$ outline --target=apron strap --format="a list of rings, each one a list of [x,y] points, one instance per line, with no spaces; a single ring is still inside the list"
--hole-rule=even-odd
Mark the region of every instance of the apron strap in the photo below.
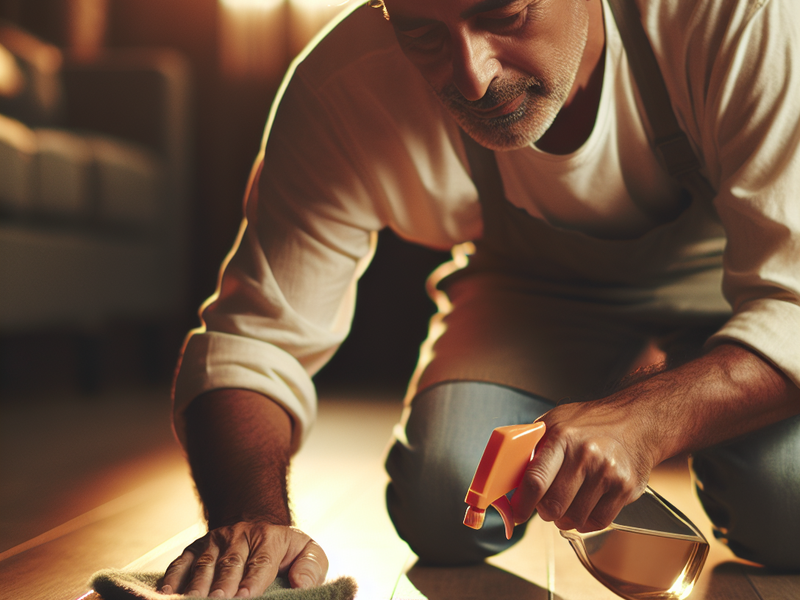
[[[627,55],[628,61],[642,100],[647,118],[651,126],[654,137],[653,143],[657,154],[666,168],[667,172],[687,190],[707,200],[713,199],[717,193],[701,172],[702,163],[695,153],[688,138],[680,126],[672,108],[668,91],[653,51],[642,25],[640,15],[634,0],[607,0],[614,16]]]

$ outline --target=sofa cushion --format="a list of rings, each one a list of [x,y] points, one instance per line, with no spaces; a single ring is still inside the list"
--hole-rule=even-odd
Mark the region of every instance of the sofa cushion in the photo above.
[[[35,129],[37,148],[34,175],[34,196],[33,207],[36,215],[52,219],[66,219],[76,221],[84,221],[88,218],[93,196],[93,148],[82,136],[65,131],[49,129]]]
[[[94,161],[94,170],[96,213],[98,221],[137,228],[152,226],[159,220],[163,186],[160,162],[152,153],[137,146],[120,142],[112,138],[101,136],[87,136],[86,140],[92,150]]]
[[[108,137],[54,129],[31,129],[16,120],[0,115],[0,217],[24,217],[35,220],[43,219],[49,222],[91,223],[101,229],[105,226],[123,227],[128,230],[152,229],[159,220],[163,197],[162,165],[155,154],[138,146]]]

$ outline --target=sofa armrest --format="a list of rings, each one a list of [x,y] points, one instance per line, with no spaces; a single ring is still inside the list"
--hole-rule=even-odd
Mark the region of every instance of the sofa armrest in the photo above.
[[[187,61],[177,52],[168,49],[111,49],[92,62],[66,62],[63,69],[64,97],[65,106],[63,124],[66,128],[88,130],[117,137],[140,144],[170,159],[185,154],[187,146],[190,94],[189,70]]]

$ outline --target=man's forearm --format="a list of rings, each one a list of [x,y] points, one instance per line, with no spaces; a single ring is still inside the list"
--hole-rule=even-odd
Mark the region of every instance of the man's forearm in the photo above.
[[[735,344],[724,344],[701,357],[673,370],[664,372],[619,392],[613,400],[620,401],[629,398],[632,409],[642,398],[641,408],[650,412],[651,422],[661,454],[659,461],[675,455],[692,452],[759,429],[800,412],[800,390],[782,372],[750,350]]]
[[[724,344],[703,356],[672,370],[662,372],[596,401],[560,404],[540,417],[547,424],[547,431],[526,471],[518,491],[511,500],[515,522],[524,522],[536,511],[544,520],[554,521],[559,528],[588,532],[606,527],[624,506],[640,496],[646,485],[653,467],[672,456],[694,452],[767,426],[800,412],[800,391],[783,373],[751,351],[734,344]]]
[[[287,412],[275,402],[255,392],[236,389],[226,389],[209,392],[195,399],[188,407],[185,414],[186,430],[186,449],[197,488],[203,502],[210,529],[244,520],[261,520],[281,525],[289,525],[291,521],[286,492],[286,476],[290,454],[292,422]]]

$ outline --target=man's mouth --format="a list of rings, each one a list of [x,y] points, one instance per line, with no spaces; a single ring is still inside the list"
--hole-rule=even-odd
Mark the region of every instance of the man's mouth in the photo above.
[[[488,120],[506,117],[517,112],[527,99],[527,91],[523,93],[512,99],[488,109],[485,109],[469,107],[469,109],[477,118]]]

